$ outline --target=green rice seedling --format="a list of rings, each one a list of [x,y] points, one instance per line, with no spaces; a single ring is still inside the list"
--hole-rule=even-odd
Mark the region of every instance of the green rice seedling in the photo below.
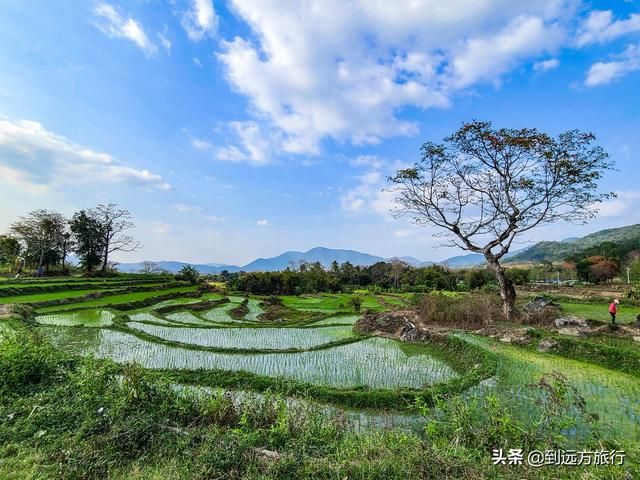
[[[95,341],[78,343],[71,329],[57,329],[51,339],[60,347],[79,353],[91,354],[123,363],[136,362],[147,368],[158,369],[179,369],[194,370],[198,369],[244,371],[274,377],[287,378],[320,385],[339,387],[367,386],[372,388],[421,387],[454,378],[458,376],[454,369],[442,360],[432,355],[428,347],[422,347],[423,354],[406,355],[394,340],[373,338],[352,344],[321,350],[295,353],[247,354],[231,354],[196,351],[168,346],[142,340],[132,335],[116,331],[93,329],[99,335]]]
[[[640,441],[640,379],[618,371],[605,368],[592,364],[548,354],[543,354],[503,344],[492,339],[471,335],[462,335],[465,340],[491,350],[500,357],[496,381],[472,388],[470,394],[496,394],[508,405],[523,415],[535,415],[537,411],[537,400],[525,386],[537,381],[542,375],[557,371],[566,376],[570,384],[574,385],[583,396],[590,411],[598,415],[600,426],[603,432],[614,436],[625,435]],[[581,432],[569,432],[578,437]]]
[[[233,302],[229,304],[198,313],[201,318],[210,322],[221,323],[237,323],[238,321],[234,319],[230,316],[229,311],[237,307],[238,303]]]
[[[88,289],[84,290],[65,291],[45,293],[13,296],[0,297],[0,304],[29,303],[44,302],[46,301],[80,297],[101,291],[98,289]]]
[[[249,299],[247,303],[247,307],[250,312],[243,318],[248,321],[258,321],[258,316],[265,312],[259,305],[259,301],[255,299]]]
[[[337,316],[327,318],[312,322],[310,325],[332,325],[336,324],[345,325],[351,325],[355,324],[360,317],[359,315],[343,315]]]
[[[163,317],[172,322],[183,324],[207,325],[209,323],[204,321],[190,312],[186,311],[182,311],[180,312],[176,312],[164,315],[166,316]]]
[[[151,322],[155,323],[168,325],[172,325],[172,322],[167,321],[166,319],[154,314],[150,311],[136,311],[135,313],[127,312],[127,316],[130,321],[135,322]]]
[[[39,324],[71,327],[76,326],[102,327],[112,325],[112,320],[115,316],[111,311],[99,309],[88,309],[67,313],[57,313],[37,316],[35,319]]]
[[[130,327],[160,338],[186,344],[227,349],[251,349],[280,350],[292,348],[306,349],[348,338],[352,338],[354,335],[350,326],[342,327],[328,327],[312,329],[280,328],[220,328],[204,329],[164,327],[140,323],[131,322]],[[168,320],[193,323],[189,317],[181,316],[179,321],[177,315],[191,315],[185,312],[178,314],[166,315]]]
[[[51,306],[38,309],[39,313],[46,313],[73,309],[99,307],[112,306],[116,306],[120,304],[126,304],[151,299],[155,297],[160,297],[171,294],[187,293],[196,291],[196,287],[189,286],[187,287],[180,287],[169,289],[155,291],[139,292],[135,292],[117,295],[111,295],[91,300],[61,305]]]

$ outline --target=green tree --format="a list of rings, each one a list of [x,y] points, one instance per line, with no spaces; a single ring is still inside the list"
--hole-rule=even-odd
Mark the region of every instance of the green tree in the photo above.
[[[27,262],[39,268],[46,264],[55,263],[59,260],[64,242],[66,227],[67,223],[63,215],[57,212],[43,209],[30,212],[13,223],[10,228],[15,237],[23,244],[24,250],[24,256]]]
[[[75,213],[70,223],[70,228],[72,232],[75,245],[75,251],[79,258],[82,266],[87,272],[91,272],[102,263],[103,254],[104,250],[102,226],[98,219],[91,215],[90,211],[81,210],[80,212]]]
[[[11,266],[15,265],[21,250],[20,243],[17,239],[7,235],[0,235],[0,264],[10,265]]]
[[[191,265],[184,265],[180,270],[176,276],[176,279],[190,282],[192,284],[197,284],[200,278],[200,274],[196,268]]]
[[[500,260],[508,253],[514,238],[543,224],[560,221],[583,223],[595,215],[593,205],[614,195],[597,192],[598,183],[604,172],[614,166],[602,148],[594,145],[595,135],[574,130],[560,134],[557,138],[533,129],[493,129],[490,122],[473,121],[464,125],[440,144],[428,142],[422,146],[420,160],[411,168],[400,170],[390,179],[392,191],[396,193],[396,216],[409,215],[416,224],[437,226],[449,241],[449,245],[484,255],[488,267],[494,274],[500,287],[504,313],[507,318],[514,318],[516,291]]]

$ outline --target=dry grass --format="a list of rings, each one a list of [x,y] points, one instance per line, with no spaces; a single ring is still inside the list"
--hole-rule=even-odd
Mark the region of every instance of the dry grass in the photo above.
[[[420,317],[425,324],[435,324],[467,329],[476,329],[504,319],[501,308],[500,298],[495,295],[476,293],[454,297],[435,294],[424,295],[418,303],[418,312]]]

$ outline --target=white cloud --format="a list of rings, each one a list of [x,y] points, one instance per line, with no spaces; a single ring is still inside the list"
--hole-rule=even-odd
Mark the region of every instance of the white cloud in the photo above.
[[[636,13],[631,14],[627,20],[614,20],[613,12],[610,10],[603,11],[597,10],[590,12],[589,16],[583,21],[578,32],[576,42],[577,46],[583,46],[595,43],[604,43],[633,32],[640,32],[640,14]]]
[[[173,231],[173,227],[169,224],[162,221],[151,221],[150,224],[150,229],[153,234],[160,235],[165,235]]]
[[[172,209],[179,213],[188,214],[194,214],[198,215],[203,219],[210,222],[220,223],[225,221],[224,217],[217,216],[208,214],[206,210],[202,207],[197,205],[193,205],[180,203],[175,203],[177,204],[173,204]]]
[[[192,60],[195,65],[201,69],[203,68],[203,65],[199,58],[195,57],[193,57]]]
[[[206,36],[213,36],[217,30],[218,24],[218,19],[213,5],[212,0],[191,0],[189,9],[184,13],[181,23],[189,38],[194,41],[200,41]]]
[[[158,38],[162,47],[165,49],[167,54],[171,54],[172,42],[167,38],[166,34],[167,28],[165,25],[165,32],[161,32],[157,33]]]
[[[215,157],[220,160],[235,162],[244,162],[256,165],[264,165],[272,162],[271,150],[272,148],[272,142],[258,124],[253,121],[233,121],[228,124],[232,132],[238,139],[240,146],[232,145],[220,148],[216,152]]]
[[[502,30],[497,33],[466,41],[464,49],[455,56],[452,61],[454,82],[455,87],[467,87],[481,81],[498,83],[502,75],[516,66],[519,62],[528,57],[534,57],[542,53],[550,51],[559,46],[564,39],[564,33],[561,27],[555,23],[546,23],[542,18],[535,16],[523,16],[515,19]]]
[[[640,44],[636,45],[629,45],[623,54],[617,56],[617,59],[609,62],[599,62],[592,64],[586,75],[585,84],[588,87],[593,87],[608,84],[632,72],[640,70]]]
[[[565,39],[564,22],[571,17],[574,0],[526,0],[522,1],[490,0],[479,2],[454,0],[444,3],[439,0],[386,2],[324,0],[263,2],[259,0],[233,0],[230,7],[251,27],[252,36],[232,38],[222,42],[223,48],[219,58],[225,67],[228,80],[237,91],[248,97],[251,109],[267,128],[277,132],[269,139],[274,148],[297,154],[320,154],[322,141],[328,138],[357,145],[374,144],[388,137],[417,134],[419,125],[400,117],[399,112],[406,107],[431,108],[447,107],[456,93],[484,82],[494,84],[522,63],[559,48]],[[236,157],[238,152],[232,149],[228,157]]]
[[[191,145],[196,149],[204,151],[209,150],[213,148],[213,145],[207,141],[200,139],[195,138],[190,141]]]
[[[362,155],[350,160],[350,164],[354,166],[367,166],[371,167],[375,169],[379,169],[383,166],[383,161],[378,157],[374,155]]]
[[[117,38],[122,38],[130,40],[148,56],[154,55],[157,51],[157,47],[149,38],[141,24],[136,20],[130,17],[123,16],[115,7],[107,3],[98,3],[94,9],[94,14],[102,20],[95,25],[107,35]]]
[[[533,67],[535,71],[539,72],[543,72],[548,71],[555,69],[560,65],[560,60],[553,58],[547,60],[536,62]]]
[[[263,227],[270,226],[270,222],[266,219],[261,219],[256,222],[257,226]]]
[[[178,212],[181,213],[192,213],[196,212],[198,213],[202,211],[202,207],[197,206],[178,203],[173,205],[173,209]]]
[[[640,200],[640,191],[619,191],[616,198],[594,205],[594,209],[598,210],[598,217],[610,218],[613,217],[625,217],[633,212],[637,211],[637,205]]]
[[[0,118],[0,166],[1,178],[5,181],[25,188],[35,193],[44,192],[62,186],[73,186],[89,184],[124,183],[154,189],[167,190],[171,187],[158,175],[144,169],[140,170],[120,164],[108,154],[93,151],[47,130],[38,122],[24,120],[14,121]]]
[[[204,217],[203,218],[208,221],[216,223],[220,223],[225,221],[225,217],[221,217],[213,215],[204,215]]]
[[[377,171],[372,171],[360,176],[359,178],[362,183],[367,184],[376,184],[380,182],[382,178],[382,176],[381,172]]]

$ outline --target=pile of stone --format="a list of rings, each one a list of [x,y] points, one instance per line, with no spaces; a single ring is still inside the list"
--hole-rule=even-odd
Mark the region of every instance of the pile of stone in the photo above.
[[[555,326],[559,329],[558,333],[562,335],[573,336],[578,336],[587,335],[592,332],[589,325],[584,319],[573,316],[566,316],[555,319]]]

